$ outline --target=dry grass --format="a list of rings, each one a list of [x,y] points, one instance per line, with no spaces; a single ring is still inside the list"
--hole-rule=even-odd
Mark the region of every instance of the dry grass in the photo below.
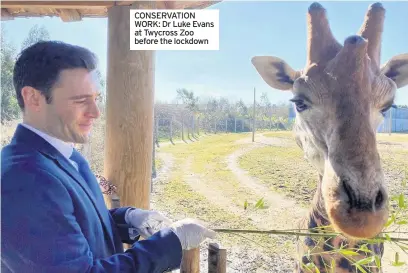
[[[408,143],[408,133],[393,133],[390,135],[391,134],[382,133],[378,133],[377,136],[377,140],[380,141],[393,142],[397,142]]]
[[[240,158],[240,166],[254,176],[273,189],[297,200],[300,204],[307,205],[309,204],[315,192],[317,179],[317,173],[311,165],[307,161],[303,159],[303,153],[293,139],[290,140],[292,144],[288,147],[281,147],[271,146],[255,149]],[[408,196],[408,164],[408,146],[395,145],[394,140],[398,140],[398,143],[408,142],[408,135],[389,134],[379,134],[378,147],[384,170],[387,184],[390,194],[395,196],[401,194]],[[291,132],[272,132],[262,134],[267,137],[282,137],[290,139]],[[391,202],[395,205],[396,201]]]
[[[170,154],[174,161],[172,170],[165,175],[170,174],[162,188],[155,193],[155,207],[160,210],[165,211],[177,219],[188,217],[197,218],[204,221],[212,228],[249,229],[261,229],[257,225],[258,221],[251,218],[253,214],[244,209],[245,200],[253,203],[262,197],[241,186],[227,165],[226,157],[244,145],[237,145],[236,142],[241,139],[250,137],[250,134],[218,134],[203,137],[198,141],[187,144],[183,143],[164,146],[158,149],[158,153]],[[241,255],[248,257],[248,255],[263,255],[260,259],[245,265],[252,270],[263,267],[269,272],[290,272],[290,270],[278,271],[278,268],[286,267],[291,269],[292,265],[290,261],[294,253],[294,247],[292,238],[252,234],[245,234],[243,238],[238,235],[218,233],[216,241],[232,251],[237,247],[245,249],[241,251]],[[269,259],[278,259],[277,254],[285,255],[286,261],[281,261],[281,265],[277,267],[265,261],[265,256]],[[208,194],[219,195],[214,203],[214,197]],[[255,272],[241,269],[236,272]],[[271,219],[263,219],[265,225]],[[234,254],[228,256],[233,259]],[[196,183],[201,185],[195,185],[190,183]]]
[[[264,136],[269,137],[274,137],[286,139],[293,139],[294,136],[292,131],[270,131],[272,132],[267,132],[263,133]]]
[[[309,163],[303,159],[303,153],[296,145],[289,147],[283,147],[271,146],[254,149],[240,158],[239,163],[241,168],[248,171],[250,175],[257,178],[273,190],[284,194],[290,198],[294,199],[300,204],[305,205],[309,204],[313,196],[316,186],[317,178],[317,174]]]
[[[207,187],[209,187],[223,193],[227,197],[234,202],[236,206],[244,207],[245,200],[251,202],[255,202],[262,197],[249,192],[245,188],[241,188],[231,172],[227,167],[226,157],[242,146],[235,144],[237,140],[249,137],[249,134],[218,134],[207,137],[203,137],[198,141],[188,144],[178,144],[174,146],[164,146],[160,151],[172,154],[175,159],[184,160],[191,159],[191,173],[204,177]],[[186,164],[185,160],[182,164]]]
[[[223,208],[210,203],[203,195],[194,191],[185,183],[184,174],[181,170],[185,160],[179,158],[175,160],[175,165],[169,181],[167,181],[162,191],[156,195],[156,199],[161,201],[156,203],[157,209],[176,216],[178,219],[190,217],[202,220],[212,227],[257,229],[257,227],[249,223],[248,219],[236,215]],[[263,251],[273,251],[276,246],[269,236],[264,236],[253,235],[247,236],[249,240],[242,241],[239,237],[235,237],[227,234],[218,234],[217,239],[223,246],[232,246],[240,242],[254,248],[258,248],[258,244],[268,245]]]

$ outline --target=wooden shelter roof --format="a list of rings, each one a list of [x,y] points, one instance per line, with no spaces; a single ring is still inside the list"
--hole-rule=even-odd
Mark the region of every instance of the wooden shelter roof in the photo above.
[[[18,17],[22,18],[33,17],[42,17],[46,16],[53,17],[59,17],[65,22],[80,21],[84,18],[90,17],[97,18],[102,18],[107,17],[107,12],[108,8],[117,5],[132,5],[133,3],[139,1],[33,1],[15,0],[13,1],[1,1],[1,20],[11,20]],[[202,9],[222,1],[173,1],[156,1],[157,8],[164,9]]]

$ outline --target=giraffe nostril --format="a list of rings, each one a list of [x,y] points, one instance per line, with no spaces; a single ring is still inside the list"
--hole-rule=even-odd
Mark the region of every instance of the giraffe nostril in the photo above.
[[[349,202],[350,208],[352,208],[356,206],[356,197],[353,190],[349,184],[348,181],[348,179],[344,179],[342,180],[343,188],[348,198]]]
[[[383,189],[380,189],[375,196],[375,200],[373,195],[373,197],[369,198],[370,197],[365,198],[356,194],[356,192],[351,186],[348,179],[343,179],[342,182],[344,192],[348,199],[349,209],[356,209],[360,211],[372,211],[373,209],[378,210],[382,208],[387,199],[386,194]]]
[[[377,195],[375,201],[375,208],[377,209],[381,208],[384,202],[385,198],[384,199],[384,194],[382,190],[380,190]]]

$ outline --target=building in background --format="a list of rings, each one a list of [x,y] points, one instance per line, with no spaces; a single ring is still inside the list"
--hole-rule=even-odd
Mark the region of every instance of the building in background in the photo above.
[[[396,108],[392,108],[388,111],[387,111],[383,122],[378,128],[377,132],[385,133],[396,132],[403,132],[407,133],[408,131],[408,107],[398,107]]]

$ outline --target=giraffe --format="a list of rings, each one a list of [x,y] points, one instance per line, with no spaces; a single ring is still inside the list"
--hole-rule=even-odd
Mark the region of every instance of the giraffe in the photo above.
[[[385,9],[381,3],[370,4],[365,15],[364,21],[357,34],[347,37],[341,45],[335,38],[331,31],[325,8],[320,3],[311,3],[307,13],[307,49],[306,64],[304,68],[297,70],[293,68],[283,59],[273,56],[253,56],[251,62],[262,79],[272,88],[284,91],[291,91],[294,97],[290,100],[296,108],[296,117],[293,131],[297,145],[303,150],[305,157],[318,172],[318,185],[308,214],[303,222],[303,226],[313,232],[336,232],[341,235],[319,239],[306,237],[298,250],[299,256],[294,272],[377,272],[381,272],[381,260],[384,249],[382,243],[364,243],[366,239],[375,238],[382,230],[389,216],[388,205],[389,199],[379,155],[376,144],[376,130],[382,120],[386,111],[393,105],[396,90],[408,85],[408,54],[395,55],[384,64],[380,65],[381,46]],[[344,254],[353,251],[359,255],[349,257]],[[360,267],[355,265],[356,260],[361,263]]]

